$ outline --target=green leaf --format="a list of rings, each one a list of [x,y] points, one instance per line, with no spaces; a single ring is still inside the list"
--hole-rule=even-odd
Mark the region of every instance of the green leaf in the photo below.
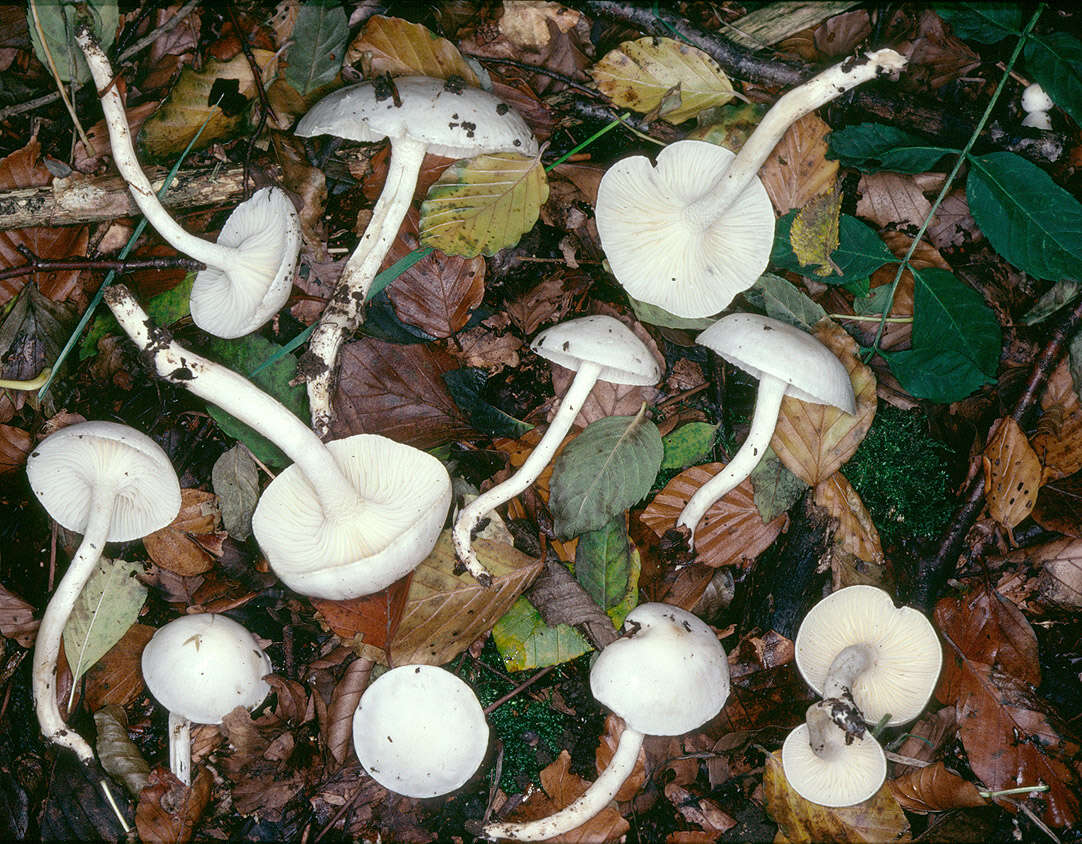
[[[942,403],[949,403],[964,398],[984,384],[995,380],[987,376],[968,358],[959,352],[951,350],[945,351],[925,348],[909,350],[892,353],[880,352],[887,360],[892,372],[905,390],[915,397]]]
[[[825,283],[841,285],[864,279],[885,263],[897,262],[875,231],[855,217],[843,213],[840,218],[839,235],[840,246],[830,256],[842,273],[815,278]],[[777,221],[771,262],[777,266],[807,276],[807,269],[801,266],[793,252],[790,243],[790,228],[797,211],[791,211]]]
[[[119,641],[137,619],[148,591],[135,577],[143,568],[138,564],[103,557],[98,563],[75,603],[63,632],[64,649],[75,683],[107,652]]]
[[[549,506],[554,516],[556,534],[565,539],[601,528],[614,516],[641,500],[649,491],[661,465],[663,450],[660,434],[653,422],[645,418],[645,406],[638,415],[609,417],[595,421],[567,445],[556,460],[550,484]]]
[[[892,304],[891,285],[882,283],[868,294],[855,298],[853,305],[855,314],[863,316],[874,315],[881,315]]]
[[[809,298],[787,280],[776,275],[765,273],[759,278],[752,287],[744,292],[745,300],[752,306],[762,310],[769,316],[802,328],[810,329],[826,316],[826,312],[820,305]]]
[[[637,319],[642,322],[663,327],[694,331],[700,331],[710,326],[716,321],[717,317],[693,318],[685,318],[677,316],[658,306],[638,300],[632,297],[628,296],[633,311]]]
[[[888,125],[876,123],[862,123],[841,130],[833,131],[828,135],[828,158],[839,160],[843,166],[852,167],[864,172],[891,171],[903,173],[923,173],[932,169],[944,155],[960,152],[959,150],[932,145],[919,136]]]
[[[1082,282],[1074,279],[1062,279],[1040,296],[1036,302],[1022,317],[1021,321],[1026,325],[1034,325],[1042,322],[1061,308],[1074,300],[1082,289]]]
[[[581,534],[576,546],[574,574],[576,578],[590,596],[612,619],[615,627],[622,625],[624,616],[634,607],[634,603],[628,606],[629,601],[634,601],[637,591],[638,572],[632,567],[632,554],[627,534],[625,515],[621,513],[611,519],[601,529]]]
[[[245,541],[251,534],[251,520],[259,497],[259,484],[258,467],[246,448],[238,443],[221,455],[214,463],[211,477],[213,490],[219,501],[223,525],[230,536],[239,541]]]
[[[1062,108],[1076,123],[1082,122],[1082,42],[1064,31],[1038,35],[1031,35],[1024,48],[1025,63],[1030,73],[1058,107]]]
[[[534,669],[568,662],[593,649],[587,641],[572,625],[564,624],[552,627],[544,623],[540,614],[526,598],[519,597],[509,610],[497,621],[492,630],[493,640],[504,661],[506,670],[515,671]]]
[[[663,456],[660,470],[668,470],[681,469],[704,461],[710,453],[717,434],[718,426],[703,422],[689,422],[675,429],[662,439],[663,449]]]
[[[74,40],[77,0],[35,0],[34,4],[27,3],[27,23],[34,52],[41,63],[48,69],[47,47],[60,78],[66,82],[74,81],[81,85],[90,79],[90,73],[81,51]],[[106,52],[113,43],[118,24],[118,5],[116,0],[90,0],[87,4],[93,24],[91,28]],[[35,7],[44,40],[43,46],[34,18]]]
[[[196,273],[190,271],[181,282],[171,289],[158,294],[149,300],[146,307],[148,315],[157,325],[167,327],[190,313],[190,296]],[[96,317],[84,335],[79,347],[79,359],[83,360],[97,355],[97,344],[103,337],[121,332],[111,313],[105,312]]]
[[[998,152],[983,156],[969,156],[971,169],[966,188],[970,212],[994,249],[1010,263],[1036,277],[1054,280],[1082,275],[1082,204],[1036,165],[1011,152]]]
[[[303,96],[334,81],[342,66],[349,37],[347,14],[339,3],[328,0],[310,0],[300,7],[293,33],[293,43],[288,52],[288,62],[285,72],[285,79]]]
[[[1001,348],[1001,330],[994,313],[976,291],[961,282],[950,272],[936,267],[913,271],[915,282],[915,313],[912,338],[913,349],[955,350],[968,358],[985,374],[993,376],[998,368]]]
[[[306,391],[303,386],[289,386],[296,370],[296,359],[286,354],[249,379],[263,390],[280,401],[299,418],[306,422],[308,416]],[[279,349],[277,345],[259,335],[251,334],[235,340],[214,339],[208,346],[209,356],[244,376]],[[271,442],[218,407],[208,404],[208,411],[225,434],[243,442],[259,460],[272,467],[281,468],[289,464],[289,459]]]
[[[1006,37],[1020,34],[1023,24],[1023,6],[1016,2],[982,2],[961,4],[937,4],[934,8],[937,15],[951,25],[954,34],[959,38],[989,44],[996,43]]]
[[[484,369],[466,367],[444,373],[442,377],[456,405],[466,414],[472,427],[491,437],[517,438],[534,427],[505,413],[483,399],[481,395],[488,377]]]
[[[768,523],[791,507],[800,497],[808,487],[806,483],[786,468],[769,445],[760,461],[750,474],[750,478],[754,491],[754,502],[764,523]]]

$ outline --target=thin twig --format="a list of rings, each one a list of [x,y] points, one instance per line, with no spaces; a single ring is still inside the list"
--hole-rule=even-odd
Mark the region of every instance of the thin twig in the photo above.
[[[518,686],[492,703],[483,710],[486,716],[490,714],[500,706],[518,695],[531,685],[552,671],[557,666],[551,665],[540,670],[529,679]]]
[[[543,66],[532,64],[509,58],[492,57],[476,53],[465,52],[464,55],[474,58],[481,62],[502,64],[546,76],[562,83],[569,87],[594,99],[604,99],[600,92],[587,86],[567,75],[547,68]]]
[[[119,260],[74,259],[68,260],[55,260],[39,258],[23,246],[20,251],[29,259],[29,263],[0,270],[0,280],[36,273],[67,271],[111,271],[123,273],[146,269],[164,270],[178,268],[197,271],[204,269],[204,265],[197,261],[183,256],[170,257],[166,256],[147,259]]]
[[[260,102],[260,114],[258,123],[248,140],[245,156],[245,193],[247,193],[251,154],[256,140],[262,132],[269,116],[278,124],[278,119],[271,105],[262,81],[262,71],[257,62],[246,37],[241,31],[239,22],[232,0],[227,0],[226,6],[229,17],[251,71]]]

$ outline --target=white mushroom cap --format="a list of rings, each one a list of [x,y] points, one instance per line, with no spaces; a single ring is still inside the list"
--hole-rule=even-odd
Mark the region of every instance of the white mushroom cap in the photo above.
[[[115,497],[107,541],[130,541],[144,536],[169,524],[179,511],[181,502],[179,483],[167,455],[151,438],[125,425],[104,421],[91,421],[68,426],[50,435],[28,456],[26,469],[31,487],[51,517],[68,530],[85,533],[95,490]]]
[[[643,386],[656,384],[661,375],[656,359],[640,338],[619,320],[607,315],[595,315],[568,320],[540,332],[531,343],[531,351],[557,364],[576,372],[585,361],[602,367],[597,379],[612,383]]]
[[[452,158],[472,157],[480,154],[511,151],[536,156],[538,144],[521,116],[500,99],[481,89],[455,82],[427,77],[400,77],[393,80],[398,99],[372,82],[364,82],[337,90],[323,98],[304,115],[294,132],[304,137],[326,134],[362,142],[408,137],[426,144],[429,153]]]
[[[443,526],[451,499],[451,483],[446,469],[438,459],[423,451],[378,435],[360,434],[326,444],[334,461],[358,493],[359,504],[353,517],[333,521],[327,519],[306,474],[295,464],[284,470],[263,492],[253,516],[253,531],[274,572],[287,586],[302,594],[335,600],[349,599],[379,591],[414,569],[431,550]]]
[[[191,294],[191,313],[194,323],[207,332],[223,338],[239,337],[256,330],[284,306],[290,293],[300,246],[300,228],[298,215],[292,203],[282,190],[271,187],[258,190],[231,213],[217,239],[218,245],[237,249],[234,261],[220,266],[209,266],[196,275]]]
[[[720,712],[729,693],[730,683],[728,663],[723,648],[712,630],[696,616],[680,608],[662,603],[645,603],[633,609],[625,619],[625,635],[605,648],[596,660],[590,675],[591,690],[597,700],[621,717],[631,729],[650,735],[679,735],[699,727]]]
[[[442,668],[425,665],[404,665],[382,674],[364,693],[353,717],[353,735],[355,751],[360,762],[375,780],[393,792],[411,797],[432,797],[449,793],[462,786],[478,770],[487,750],[489,730],[482,707],[472,689],[459,678]]]
[[[851,743],[840,740],[829,748],[824,756],[817,755],[810,746],[808,724],[802,723],[788,734],[782,748],[782,762],[786,780],[797,793],[810,802],[829,807],[851,806],[869,799],[877,793],[886,778],[886,757],[878,742],[868,732],[861,738],[852,737]]]
[[[1054,107],[1054,102],[1039,84],[1033,83],[1025,88],[1021,97],[1021,103],[1023,110],[1029,113],[1036,112],[1046,112]]]
[[[666,146],[658,155],[654,167],[646,157],[636,156],[620,160],[606,171],[599,186],[595,215],[601,242],[614,276],[631,296],[684,318],[710,317],[728,307],[735,295],[752,286],[767,266],[773,244],[775,217],[767,192],[758,178],[752,178],[721,216],[705,227],[688,218],[684,211],[703,195],[703,190],[728,168],[735,157],[733,152],[706,142],[685,140]]]
[[[141,660],[143,678],[155,699],[173,715],[198,724],[217,724],[238,705],[251,709],[259,705],[270,691],[270,685],[262,678],[273,670],[271,662],[254,637],[246,628],[224,615],[206,613],[180,617],[158,629],[144,649]]]
[[[855,585],[835,591],[813,607],[801,623],[795,642],[795,659],[800,673],[817,694],[822,694],[829,670],[835,658],[847,647],[867,647],[870,660],[869,667],[857,676],[851,688],[853,698],[868,723],[875,724],[887,713],[891,714],[890,725],[904,724],[916,718],[927,703],[937,683],[942,661],[942,649],[933,627],[923,614],[910,607],[895,607],[889,593],[869,585]]]
[[[1051,120],[1047,111],[1034,111],[1026,113],[1021,122],[1022,126],[1051,132],[1052,128]]]
[[[761,380],[763,372],[788,384],[787,394],[806,402],[831,405],[851,414],[855,413],[856,405],[851,381],[845,367],[832,351],[807,332],[784,322],[756,314],[735,313],[724,317],[702,332],[695,341],[705,345],[727,361]]]

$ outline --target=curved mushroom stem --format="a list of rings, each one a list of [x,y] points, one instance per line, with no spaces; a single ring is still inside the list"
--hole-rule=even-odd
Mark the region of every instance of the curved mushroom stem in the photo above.
[[[760,379],[754,412],[748,434],[744,442],[725,467],[697,490],[688,501],[677,519],[677,525],[686,526],[691,532],[690,543],[694,548],[694,535],[699,522],[713,504],[743,481],[759,463],[772,438],[776,426],[782,400],[788,387],[788,383],[763,372]]]
[[[830,712],[830,705],[828,701],[820,701],[810,706],[806,713],[806,721],[808,728],[809,743],[814,753],[822,759],[832,759],[843,753],[849,740],[846,731],[837,725],[832,718]]]
[[[688,208],[685,215],[705,229],[725,211],[756,175],[786,131],[794,122],[849,90],[878,76],[896,73],[906,65],[907,59],[892,49],[882,49],[843,62],[829,68],[783,95],[766,114],[725,172],[703,191],[701,198]]]
[[[36,390],[43,386],[49,378],[51,371],[51,367],[45,367],[35,378],[27,380],[0,379],[0,389],[7,389],[25,391]]]
[[[111,523],[115,499],[111,490],[103,489],[95,492],[89,507],[88,519],[82,542],[48,604],[40,624],[35,642],[32,665],[32,689],[37,717],[42,731],[47,740],[73,750],[84,764],[94,759],[93,750],[84,739],[68,727],[61,716],[56,697],[56,675],[59,652],[63,632],[74,605],[101,557]]]
[[[872,666],[875,660],[875,651],[865,644],[855,644],[846,647],[836,655],[829,668],[824,683],[823,698],[851,697],[853,684],[859,676]]]
[[[564,834],[580,826],[595,816],[612,801],[622,785],[633,771],[644,737],[642,733],[625,726],[616,750],[608,766],[580,797],[563,809],[546,818],[524,823],[505,822],[488,824],[484,828],[484,835],[495,838],[506,838],[524,841],[537,841]]]
[[[188,719],[169,711],[168,721],[169,739],[169,755],[170,769],[184,785],[191,786],[191,742],[190,733],[191,723]]]
[[[315,358],[304,361],[303,369],[309,373],[307,388],[312,418],[312,427],[322,439],[328,434],[332,418],[331,399],[338,352],[346,337],[352,334],[363,323],[364,306],[371,285],[404,220],[411,202],[427,146],[424,142],[405,138],[392,140],[388,173],[368,226],[348,261],[331,297],[309,342],[308,355]]]
[[[484,492],[461,510],[453,528],[453,543],[458,561],[483,585],[491,584],[491,575],[479,560],[471,546],[471,532],[486,513],[524,491],[533,483],[552,459],[597,381],[601,368],[598,364],[582,362],[572,382],[562,399],[545,433],[519,469],[509,478]]]

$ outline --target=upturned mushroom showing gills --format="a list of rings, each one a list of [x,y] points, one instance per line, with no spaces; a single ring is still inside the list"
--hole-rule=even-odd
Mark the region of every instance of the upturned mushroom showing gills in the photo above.
[[[237,338],[258,329],[283,307],[289,295],[300,247],[300,228],[298,214],[286,194],[277,188],[261,188],[232,212],[214,243],[187,233],[166,211],[137,160],[125,113],[108,60],[88,25],[79,23],[76,30],[76,41],[82,50],[98,90],[109,133],[114,162],[139,209],[154,228],[174,248],[207,266],[196,275],[191,294],[191,315],[197,327],[223,338]]]
[[[597,381],[642,386],[656,384],[661,375],[657,362],[645,344],[624,324],[611,316],[597,315],[569,320],[541,331],[531,343],[531,351],[577,373],[562,399],[544,435],[519,469],[509,478],[485,491],[460,511],[453,528],[453,542],[457,558],[474,577],[483,580],[490,577],[471,548],[471,534],[483,515],[521,493],[533,483],[552,459]]]
[[[263,678],[273,670],[270,659],[262,650],[254,636],[243,626],[222,614],[202,613],[178,618],[158,629],[142,651],[141,662],[143,678],[150,693],[169,713],[169,755],[171,771],[186,785],[191,785],[191,755],[190,724],[218,724],[238,706],[254,710],[270,692],[270,686]]]
[[[680,735],[701,726],[722,710],[731,684],[726,656],[713,630],[693,614],[663,603],[647,603],[634,608],[625,619],[625,634],[602,651],[590,672],[590,684],[594,697],[626,722],[610,764],[580,798],[550,817],[523,823],[500,822],[487,825],[484,830],[489,837],[533,841],[564,834],[586,822],[609,804],[633,770],[645,735]]]
[[[520,115],[492,94],[458,81],[420,77],[405,77],[364,82],[334,91],[314,105],[296,126],[295,133],[305,138],[325,134],[364,143],[390,139],[391,153],[388,173],[368,226],[346,264],[336,288],[310,340],[309,351],[316,361],[308,367],[308,389],[314,428],[320,436],[326,436],[331,420],[330,402],[338,350],[344,340],[363,320],[363,305],[372,282],[407,213],[426,152],[453,158],[466,158],[490,153],[516,152],[532,156],[538,152],[537,142]]]
[[[363,694],[353,717],[353,742],[358,759],[373,779],[397,794],[421,798],[443,795],[460,788],[477,771],[487,751],[489,730],[482,707],[470,686],[444,668],[426,665],[403,665],[381,675]]]
[[[48,604],[38,630],[33,656],[32,687],[38,721],[47,740],[74,750],[83,763],[94,758],[90,746],[63,722],[56,699],[56,671],[62,633],[77,599],[101,558],[105,543],[135,540],[166,526],[177,516],[181,502],[179,482],[167,456],[151,438],[127,426],[112,422],[96,421],[73,424],[47,437],[27,458],[26,470],[32,490],[51,517],[63,527],[83,534],[82,542]]]
[[[184,348],[152,323],[126,287],[113,284],[103,296],[120,325],[152,363],[159,376],[222,408],[278,446],[294,463],[265,488],[253,517],[253,531],[274,572],[285,584],[304,595],[339,600],[363,596],[381,590],[416,567],[431,551],[443,526],[451,498],[451,480],[441,461],[425,452],[378,435],[359,434],[324,445],[304,422],[241,375]]]
[[[697,342],[708,347],[725,360],[759,379],[753,418],[745,441],[724,468],[695,492],[678,517],[677,524],[688,527],[694,546],[694,534],[701,519],[713,503],[733,489],[746,478],[760,461],[773,436],[783,399],[787,394],[805,402],[831,405],[851,414],[856,410],[853,388],[846,368],[830,350],[807,332],[778,320],[754,314],[734,313],[720,319],[697,337]]]
[[[685,140],[669,145],[658,154],[655,166],[642,155],[623,159],[608,169],[600,183],[595,212],[600,239],[614,276],[631,296],[682,317],[697,318],[711,316],[727,308],[735,295],[751,286],[767,266],[773,242],[774,211],[757,173],[790,125],[807,114],[858,85],[880,76],[894,75],[904,67],[906,59],[893,50],[881,49],[831,67],[782,96],[764,117],[737,154],[703,141]]]

